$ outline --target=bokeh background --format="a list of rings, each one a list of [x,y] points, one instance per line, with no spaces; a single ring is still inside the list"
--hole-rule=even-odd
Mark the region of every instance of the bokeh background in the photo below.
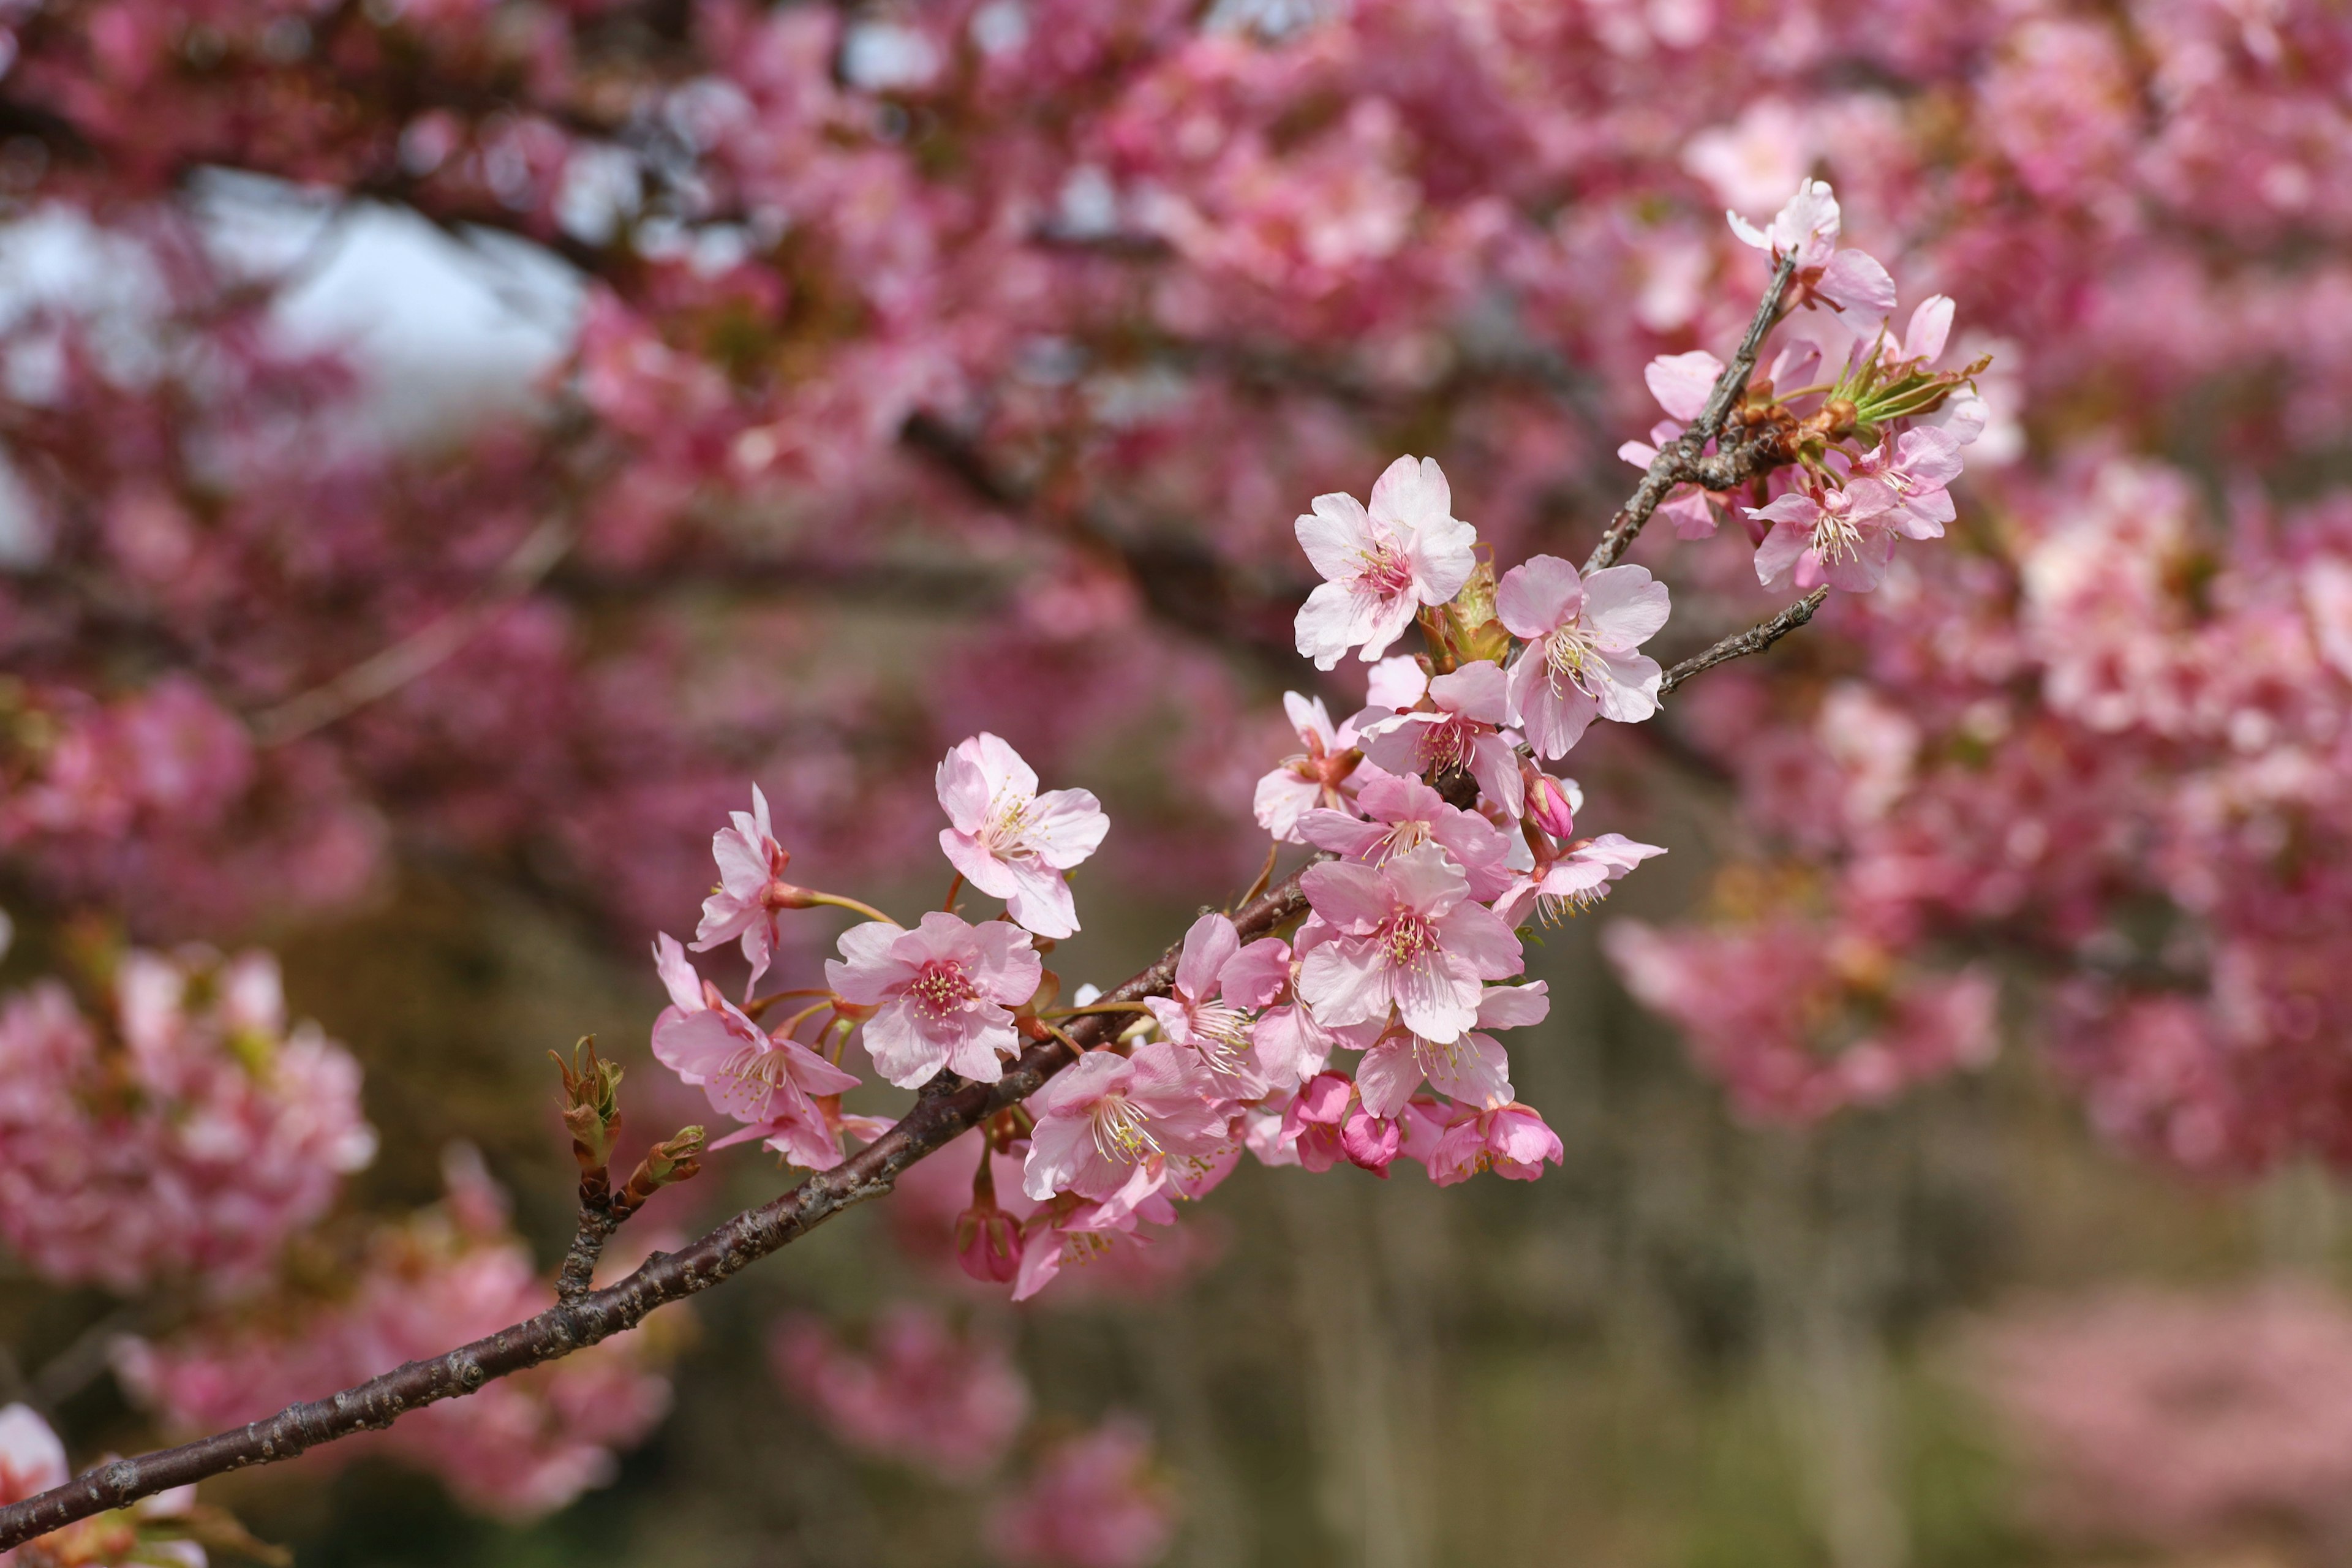
[[[289,1010],[350,1050],[373,1139],[238,1268],[53,1218],[93,1147],[126,1215],[176,1168],[145,1149],[174,1111],[121,1100],[105,1028],[58,1068],[22,1013],[0,1031],[0,1388],[50,1417],[79,1461],[175,1433],[124,1339],[203,1362],[232,1336],[295,1393],[327,1393],[320,1316],[372,1297],[358,1267],[551,1269],[571,1231],[571,1174],[545,1054],[591,1032],[620,1061],[635,1141],[703,1114],[648,1056],[652,934],[692,926],[713,829],[760,784],[806,880],[909,910],[940,896],[931,766],[983,727],[1111,813],[1059,972],[1112,984],[1256,871],[1252,784],[1288,751],[1285,689],[1355,707],[1362,676],[1296,658],[1294,514],[1408,451],[1435,455],[1500,559],[1584,552],[1634,478],[1614,451],[1655,421],[1645,362],[1734,340],[1764,275],[1720,213],[1762,217],[1817,174],[1904,293],[1957,300],[1954,363],[1993,356],[1952,538],[1639,729],[1603,726],[1571,756],[1590,824],[1672,850],[1529,952],[1558,1001],[1514,1063],[1567,1157],[1534,1184],[1243,1168],[1151,1268],[1079,1276],[1017,1309],[952,1268],[959,1174],[858,1210],[648,1329],[610,1384],[529,1409],[584,1468],[542,1491],[487,1479],[505,1434],[459,1426],[359,1458],[224,1478],[205,1495],[311,1564],[984,1563],[991,1502],[1106,1419],[1145,1431],[1172,1563],[2337,1563],[2352,1551],[2352,1326],[2336,1167],[2352,1155],[2352,14],[2327,0],[1750,4],[1746,0],[1008,0],[891,5],[576,0],[0,0],[0,984],[104,1017],[131,952],[272,952]],[[854,1345],[910,1301],[1008,1360],[1029,1412],[961,1479],[845,1430],[778,1352],[814,1320]],[[1667,659],[1770,612],[1736,522],[1706,542],[1645,538],[1635,556],[1675,584]],[[772,1160],[738,1150],[632,1225],[652,1246],[781,1190]],[[837,927],[813,912],[782,983],[804,984]]]

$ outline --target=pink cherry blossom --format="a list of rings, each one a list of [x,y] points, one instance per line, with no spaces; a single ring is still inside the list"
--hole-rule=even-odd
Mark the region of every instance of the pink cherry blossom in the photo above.
[[[1335,1043],[1334,1038],[1297,999],[1294,980],[1299,956],[1333,934],[1328,924],[1310,916],[1297,934],[1297,947],[1271,937],[1247,944],[1225,967],[1222,979],[1226,1000],[1258,1013],[1249,1031],[1255,1071],[1270,1090],[1288,1090],[1324,1068]]]
[[[1842,487],[1818,480],[1783,495],[1764,507],[1745,509],[1748,517],[1773,525],[1754,556],[1757,577],[1760,584],[1770,587],[1793,574],[1797,587],[1808,590],[1824,584],[1851,592],[1867,592],[1876,587],[1893,554],[1901,495],[1883,479],[1864,475],[1852,478]]]
[[[359,1064],[309,1022],[288,1027],[275,960],[258,952],[230,958],[192,947],[170,955],[132,949],[118,960],[105,1024],[85,1016],[63,985],[51,980],[0,999],[0,1236],[31,1267],[52,1280],[100,1283],[127,1293],[156,1279],[184,1276],[208,1293],[236,1293],[264,1277],[286,1241],[330,1210],[347,1175],[373,1160],[376,1138],[361,1113]]]
[[[1215,1082],[1191,1056],[1165,1041],[1139,1046],[1130,1058],[1108,1049],[1090,1051],[1047,1083],[1029,1102],[1036,1121],[1023,1181],[1026,1195],[1040,1202],[1065,1191],[1099,1201],[1110,1199],[1139,1172],[1165,1168],[1170,1161],[1205,1159],[1225,1141],[1229,1117],[1215,1108]]]
[[[1902,537],[1917,540],[1939,538],[1957,513],[1947,487],[1961,473],[1960,441],[1947,430],[1924,426],[1887,434],[1879,447],[1855,464],[1852,473],[1878,478],[1894,491],[1897,501],[1888,515],[1889,526]]]
[[[1184,936],[1171,996],[1147,998],[1145,1003],[1170,1042],[1191,1052],[1202,1068],[1229,1081],[1235,1098],[1253,1098],[1262,1090],[1247,1057],[1251,1046],[1248,1010],[1225,997],[1222,974],[1242,951],[1237,932],[1231,918],[1214,911],[1200,916]]]
[[[916,1466],[950,1482],[973,1480],[987,1473],[1003,1458],[1030,1411],[1030,1394],[1025,1382],[998,1340],[974,1333],[954,1331],[933,1310],[902,1302],[888,1308],[874,1324],[863,1352],[845,1345],[822,1319],[799,1313],[781,1319],[771,1334],[770,1355],[781,1382],[842,1442],[860,1452]]]
[[[1464,1115],[1446,1130],[1426,1163],[1432,1182],[1438,1186],[1454,1185],[1488,1170],[1511,1180],[1532,1181],[1540,1177],[1545,1161],[1559,1165],[1565,1152],[1560,1140],[1533,1108],[1510,1102]]]
[[[1521,968],[1521,945],[1507,923],[1470,900],[1465,876],[1433,844],[1391,858],[1381,868],[1342,863],[1318,864],[1305,871],[1301,883],[1316,911],[1340,934],[1305,955],[1297,983],[1299,995],[1327,1027],[1385,1020],[1392,1005],[1412,1031],[1438,1044],[1451,1043],[1475,1025],[1482,982],[1508,978]]]
[[[1393,773],[1442,773],[1459,769],[1474,778],[1486,796],[1515,817],[1521,808],[1521,786],[1514,753],[1515,740],[1507,731],[1508,702],[1505,672],[1491,660],[1478,660],[1428,681],[1428,707],[1393,713],[1362,726],[1367,757],[1374,764]]]
[[[882,922],[866,922],[843,933],[838,943],[842,958],[825,962],[826,983],[843,1001],[877,1011],[861,1027],[866,1047],[884,1079],[900,1088],[915,1088],[946,1068],[978,1081],[993,1082],[1002,1075],[1001,1055],[1017,1054],[1019,1045],[1011,1010],[1035,994],[1044,968],[1027,932],[1000,921],[975,927],[951,914],[932,910],[913,931]]]
[[[1582,580],[1572,564],[1556,556],[1537,555],[1505,574],[1496,591],[1496,613],[1506,627],[1527,643],[1508,672],[1510,721],[1522,727],[1538,756],[1556,759],[1570,751],[1596,714],[1618,721],[1640,721],[1656,711],[1660,668],[1654,660],[1633,650],[1664,626],[1669,614],[1669,591],[1640,565],[1610,566]]]
[[[1260,779],[1254,794],[1254,812],[1258,825],[1278,841],[1299,842],[1297,824],[1301,816],[1311,809],[1342,809],[1350,795],[1350,778],[1361,760],[1352,722],[1334,728],[1322,699],[1285,692],[1285,711],[1306,750],[1288,758]]]
[[[1744,243],[1766,251],[1776,261],[1791,253],[1797,258],[1792,300],[1808,306],[1819,302],[1838,312],[1852,309],[1871,319],[1885,317],[1897,302],[1894,284],[1883,266],[1865,253],[1838,248],[1843,215],[1828,183],[1809,179],[1761,232],[1736,213],[1727,214],[1734,233]]]
[[[1644,369],[1644,382],[1670,417],[1685,424],[1698,417],[1725,367],[1715,355],[1702,349],[1679,354],[1657,356]]]
[[[1522,764],[1526,805],[1525,820],[1555,839],[1567,840],[1574,836],[1574,813],[1582,808],[1582,791],[1575,781],[1560,779],[1541,772],[1532,762]]]
[[[1058,1443],[1044,1454],[1028,1481],[993,1508],[987,1520],[987,1539],[995,1556],[1016,1568],[1148,1568],[1164,1556],[1173,1536],[1174,1514],[1166,1489],[1155,1479],[1149,1436],[1139,1424],[1116,1416],[1091,1433]]]
[[[1298,822],[1299,836],[1307,842],[1349,860],[1375,866],[1431,842],[1440,846],[1468,879],[1473,900],[1490,900],[1508,885],[1509,875],[1504,865],[1509,847],[1507,838],[1482,816],[1450,805],[1419,777],[1381,773],[1363,786],[1356,803],[1363,816],[1320,809],[1306,813]]]
[[[1391,1025],[1366,1048],[1356,1072],[1356,1085],[1365,1110],[1378,1119],[1395,1119],[1424,1080],[1440,1095],[1475,1108],[1507,1104],[1513,1099],[1507,1052],[1489,1034],[1472,1030],[1442,1046],[1416,1036],[1402,1026]],[[1549,1013],[1548,985],[1540,981],[1519,986],[1488,986],[1476,1008],[1479,1030],[1517,1027],[1539,1023]]]
[[[1571,845],[1564,853],[1530,858],[1538,862],[1516,875],[1510,887],[1492,905],[1495,914],[1515,927],[1523,924],[1533,911],[1551,925],[1607,898],[1611,886],[1643,859],[1668,852],[1663,847],[1636,842],[1612,832]]]
[[[730,813],[730,825],[714,834],[711,851],[720,871],[720,883],[706,899],[692,949],[702,952],[738,938],[751,972],[745,994],[749,997],[772,963],[779,940],[777,921],[791,886],[782,881],[792,855],[773,838],[767,799],[758,786],[753,785],[753,811]]]
[[[1296,522],[1297,541],[1325,582],[1314,590],[1296,619],[1297,651],[1322,669],[1332,669],[1349,650],[1359,647],[1366,663],[1378,659],[1412,623],[1421,606],[1444,604],[1459,593],[1474,568],[1474,528],[1451,517],[1451,489],[1435,459],[1403,457],[1392,463],[1373,486],[1369,509],[1343,492],[1320,495]]]
[[[1339,1071],[1320,1071],[1303,1083],[1283,1110],[1279,1127],[1279,1141],[1297,1163],[1311,1173],[1319,1173],[1353,1156],[1343,1137],[1349,1120],[1364,1115],[1352,1079]]]
[[[1081,788],[1038,793],[1038,776],[1011,746],[994,735],[984,732],[959,743],[938,767],[938,797],[952,826],[940,834],[940,847],[958,872],[982,892],[1005,900],[1013,920],[1042,937],[1066,938],[1079,930],[1071,891],[1062,874],[1091,857],[1108,833],[1108,822],[1093,794]]]
[[[711,1143],[713,1149],[755,1139],[812,1171],[831,1169],[842,1157],[836,1128],[819,1101],[856,1087],[860,1080],[791,1038],[772,1036],[710,990],[697,997],[688,987],[693,977],[675,940],[663,933],[656,942],[656,965],[672,994],[673,1005],[657,1018],[652,1036],[653,1054],[688,1084],[702,1087],[713,1109],[750,1126]]]

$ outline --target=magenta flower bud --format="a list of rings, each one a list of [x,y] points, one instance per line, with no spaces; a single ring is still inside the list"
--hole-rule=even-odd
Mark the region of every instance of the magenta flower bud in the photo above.
[[[1341,1146],[1349,1162],[1384,1179],[1402,1147],[1402,1131],[1396,1121],[1376,1117],[1360,1109],[1345,1124],[1340,1134]]]
[[[983,1283],[1004,1284],[1015,1279],[1024,1255],[1024,1239],[1018,1220],[991,1202],[969,1207],[957,1217],[954,1229],[954,1247],[958,1263],[967,1275]]]
[[[1553,837],[1564,840],[1572,837],[1574,801],[1559,781],[1534,767],[1532,763],[1524,763],[1527,817]]]

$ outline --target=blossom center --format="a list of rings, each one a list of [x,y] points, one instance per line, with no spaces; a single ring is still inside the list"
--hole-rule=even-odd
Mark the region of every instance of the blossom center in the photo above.
[[[1150,1131],[1144,1114],[1124,1094],[1106,1095],[1094,1109],[1092,1132],[1095,1147],[1104,1158],[1130,1165],[1161,1152],[1161,1145]]]
[[[1413,586],[1413,574],[1410,561],[1403,551],[1392,542],[1384,541],[1361,552],[1361,563],[1356,575],[1359,585],[1383,598],[1394,597],[1410,592]]]
[[[1811,538],[1811,548],[1818,559],[1824,563],[1859,555],[1861,542],[1859,527],[1847,516],[1852,500],[1843,490],[1831,490],[1819,497],[1820,513],[1813,527]]]
[[[1034,823],[1034,796],[1009,793],[992,800],[989,819],[979,837],[983,847],[992,852],[1017,852],[1028,847],[1027,840]]]
[[[919,974],[906,989],[926,1020],[936,1023],[976,1000],[979,991],[960,961],[933,959],[926,962]]]
[[[1556,691],[1562,681],[1590,693],[1587,679],[1588,668],[1596,661],[1596,643],[1593,636],[1575,621],[1554,629],[1543,640],[1542,654],[1549,680]]]
[[[1402,965],[1412,962],[1423,954],[1435,951],[1440,944],[1435,924],[1428,916],[1407,910],[1393,915],[1381,931],[1380,941],[1392,963]]]
[[[1473,757],[1480,728],[1477,722],[1457,714],[1449,714],[1423,727],[1419,748],[1423,772],[1467,769]]]

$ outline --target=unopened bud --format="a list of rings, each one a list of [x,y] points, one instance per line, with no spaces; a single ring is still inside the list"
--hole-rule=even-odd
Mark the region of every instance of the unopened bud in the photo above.
[[[1577,802],[1563,784],[1528,763],[1523,765],[1527,818],[1555,838],[1567,839],[1573,833],[1573,815]]]
[[[705,1149],[706,1131],[701,1126],[688,1126],[670,1139],[655,1145],[640,1162],[616,1204],[625,1214],[641,1206],[661,1187],[690,1179],[699,1172],[699,1157]]]
[[[603,1061],[596,1052],[593,1035],[577,1041],[572,1060],[568,1065],[559,1054],[551,1052],[562,1078],[562,1117],[573,1141],[575,1156],[583,1173],[601,1173],[609,1161],[621,1122],[616,1089],[624,1073],[620,1064]]]
[[[969,1277],[984,1283],[1007,1284],[1018,1275],[1024,1247],[1020,1223],[1010,1214],[995,1206],[992,1198],[984,1204],[976,1203],[957,1216],[954,1230],[954,1249],[958,1264]]]

